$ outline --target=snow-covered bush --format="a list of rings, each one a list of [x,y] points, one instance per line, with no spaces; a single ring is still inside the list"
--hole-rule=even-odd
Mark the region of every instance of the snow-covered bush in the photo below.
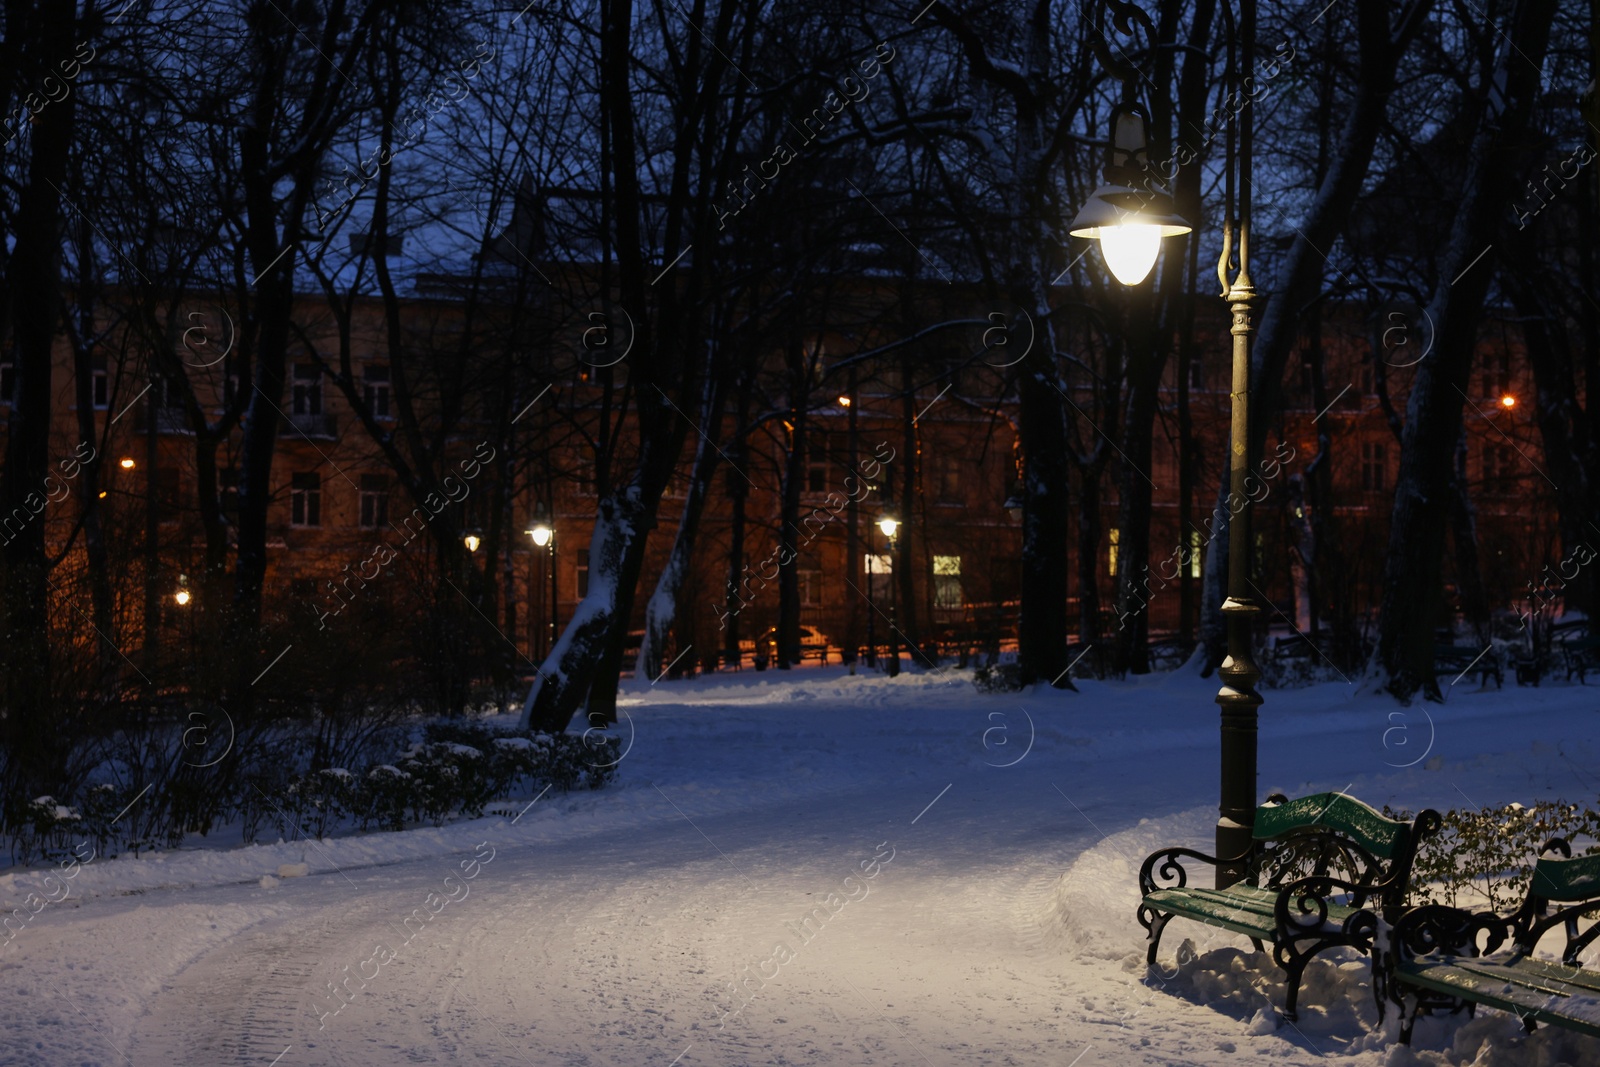
[[[978,692],[991,693],[1019,692],[1023,687],[1020,680],[1019,669],[1017,663],[1002,663],[990,666],[980,666],[975,673],[973,683]]]
[[[357,809],[353,777],[348,770],[341,768],[325,768],[291,779],[282,792],[281,810],[292,822],[292,827],[279,826],[287,836],[293,836],[290,831],[295,829],[308,838],[321,839],[331,830],[341,825],[345,818]]]
[[[1519,905],[1525,895],[1539,848],[1554,836],[1575,841],[1574,855],[1597,848],[1591,843],[1600,838],[1600,812],[1562,801],[1540,801],[1529,807],[1516,803],[1497,808],[1451,810],[1444,815],[1442,831],[1422,845],[1415,860],[1412,882],[1413,903],[1439,903],[1472,908],[1488,907],[1504,915]],[[1411,814],[1402,812],[1393,816],[1410,820]]]

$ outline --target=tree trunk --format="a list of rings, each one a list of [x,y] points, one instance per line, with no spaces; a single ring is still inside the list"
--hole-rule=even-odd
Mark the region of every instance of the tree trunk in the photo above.
[[[1261,456],[1268,428],[1275,423],[1282,404],[1282,376],[1298,330],[1298,316],[1320,289],[1326,265],[1323,250],[1331,248],[1344,227],[1365,181],[1379,133],[1385,128],[1387,105],[1399,59],[1423,23],[1434,0],[1414,0],[1391,25],[1388,4],[1361,4],[1356,8],[1359,68],[1355,94],[1346,107],[1346,122],[1313,201],[1290,246],[1285,269],[1265,287],[1271,292],[1253,347],[1251,375],[1251,456]],[[1228,556],[1228,479],[1225,472],[1216,492],[1218,524],[1205,559],[1202,629],[1209,674],[1226,656],[1226,629],[1220,611]]]
[[[1515,7],[1509,48],[1500,58],[1491,84],[1505,85],[1503,115],[1485,91],[1466,178],[1455,201],[1459,207],[1440,263],[1442,273],[1456,279],[1438,288],[1427,310],[1437,329],[1433,353],[1419,363],[1408,403],[1385,569],[1379,640],[1368,668],[1368,680],[1407,702],[1419,689],[1429,700],[1442,700],[1433,670],[1433,635],[1441,593],[1441,566],[1453,489],[1452,456],[1463,425],[1463,405],[1477,338],[1477,325],[1493,273],[1497,214],[1514,194],[1513,178],[1527,161],[1527,149],[1520,144],[1528,124],[1555,5],[1554,0],[1526,0]]]
[[[6,729],[10,743],[10,803],[35,796],[31,790],[59,780],[68,738],[55,721],[51,682],[52,657],[49,636],[49,568],[46,549],[44,479],[51,469],[50,434],[54,398],[52,348],[60,314],[60,255],[61,197],[74,130],[77,94],[71,94],[33,119],[27,181],[20,191],[14,243],[7,269],[6,288],[10,301],[15,385],[4,469],[0,477],[0,520],[21,520],[20,531],[4,530],[5,609]],[[46,60],[27,73],[32,83],[59,57],[70,55],[76,29],[75,6],[70,0],[45,0],[38,9],[36,54]]]

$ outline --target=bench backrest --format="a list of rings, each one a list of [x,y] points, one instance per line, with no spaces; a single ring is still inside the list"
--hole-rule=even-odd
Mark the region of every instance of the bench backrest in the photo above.
[[[1410,846],[1411,825],[1403,821],[1389,818],[1360,801],[1341,793],[1321,793],[1300,798],[1262,805],[1256,811],[1253,834],[1258,841],[1274,840],[1299,832],[1315,829],[1334,831],[1351,839],[1375,857],[1390,860],[1406,852]]]
[[[1300,877],[1331,876],[1371,888],[1354,902],[1359,904],[1380,895],[1387,915],[1401,907],[1408,887],[1416,847],[1425,836],[1436,831],[1442,820],[1431,810],[1420,813],[1415,824],[1387,817],[1364,803],[1342,793],[1320,793],[1291,800],[1277,795],[1255,811],[1252,884],[1274,888]]]
[[[1589,855],[1571,859],[1552,856],[1541,856],[1536,862],[1531,891],[1546,901],[1568,903],[1600,898],[1600,855]]]

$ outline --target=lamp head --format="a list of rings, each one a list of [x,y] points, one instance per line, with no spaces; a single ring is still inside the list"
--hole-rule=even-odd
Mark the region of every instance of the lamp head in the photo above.
[[[1125,285],[1137,285],[1149,274],[1159,253],[1162,238],[1191,232],[1192,228],[1177,212],[1171,196],[1164,192],[1106,183],[1097,189],[1072,221],[1069,231],[1071,235],[1100,241],[1102,255],[1113,275]]]
[[[892,516],[886,515],[879,520],[878,525],[883,534],[887,537],[891,538],[895,537],[899,524],[898,520]]]
[[[468,534],[463,539],[465,546],[470,553],[475,553],[478,549],[481,543],[481,539],[475,534]]]

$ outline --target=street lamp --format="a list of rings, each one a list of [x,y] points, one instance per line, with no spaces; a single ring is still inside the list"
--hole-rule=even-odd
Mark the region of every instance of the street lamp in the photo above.
[[[463,538],[463,542],[469,553],[475,553],[481,545],[481,539],[475,534],[468,534]]]
[[[890,578],[891,600],[889,619],[889,655],[887,672],[890,677],[896,677],[899,672],[900,648],[896,614],[897,596],[895,590],[895,578]],[[891,514],[884,514],[876,524],[888,541],[888,556],[892,562],[896,554],[896,536],[900,522]]]
[[[1260,608],[1252,594],[1250,576],[1251,542],[1249,382],[1256,293],[1248,270],[1254,125],[1250,106],[1229,109],[1224,168],[1223,242],[1218,264],[1222,295],[1230,310],[1232,346],[1231,427],[1229,454],[1230,521],[1227,596],[1221,608],[1227,627],[1228,652],[1219,670],[1223,684],[1216,698],[1221,711],[1219,820],[1216,829],[1216,886],[1226,888],[1245,876],[1241,860],[1251,846],[1256,799],[1258,707],[1264,702],[1255,688],[1261,674],[1252,657],[1250,627]],[[1107,265],[1123,284],[1138,284],[1149,272],[1159,251],[1159,237],[1187,232],[1191,228],[1176,212],[1169,196],[1155,185],[1145,150],[1146,112],[1134,102],[1140,71],[1097,45],[1102,62],[1124,80],[1124,102],[1115,111],[1105,182],[1071,224],[1072,235],[1100,239]],[[1256,0],[1240,0],[1237,20],[1228,4],[1223,9],[1229,38],[1224,90],[1245,99],[1253,82]],[[1143,10],[1112,0],[1120,17],[1138,21],[1154,41],[1157,29]]]
[[[1179,215],[1170,194],[1157,186],[1147,166],[1147,113],[1130,99],[1113,109],[1104,181],[1074,218],[1069,229],[1070,235],[1100,241],[1101,253],[1113,275],[1126,286],[1137,285],[1147,277],[1158,256],[1163,237],[1187,234],[1193,227]],[[1131,95],[1134,85],[1129,81],[1126,91]]]
[[[173,597],[175,603],[179,606],[187,606],[191,601],[191,595],[188,589],[187,576],[180,573],[178,588]]]
[[[130,470],[134,468],[136,464],[132,457],[123,457],[119,462],[119,466],[123,469]]]
[[[548,549],[548,564],[550,587],[550,598],[549,649],[553,649],[556,638],[558,609],[556,557],[557,553],[556,534],[551,515],[543,502],[537,502],[535,507],[530,528],[526,531],[536,546]]]

